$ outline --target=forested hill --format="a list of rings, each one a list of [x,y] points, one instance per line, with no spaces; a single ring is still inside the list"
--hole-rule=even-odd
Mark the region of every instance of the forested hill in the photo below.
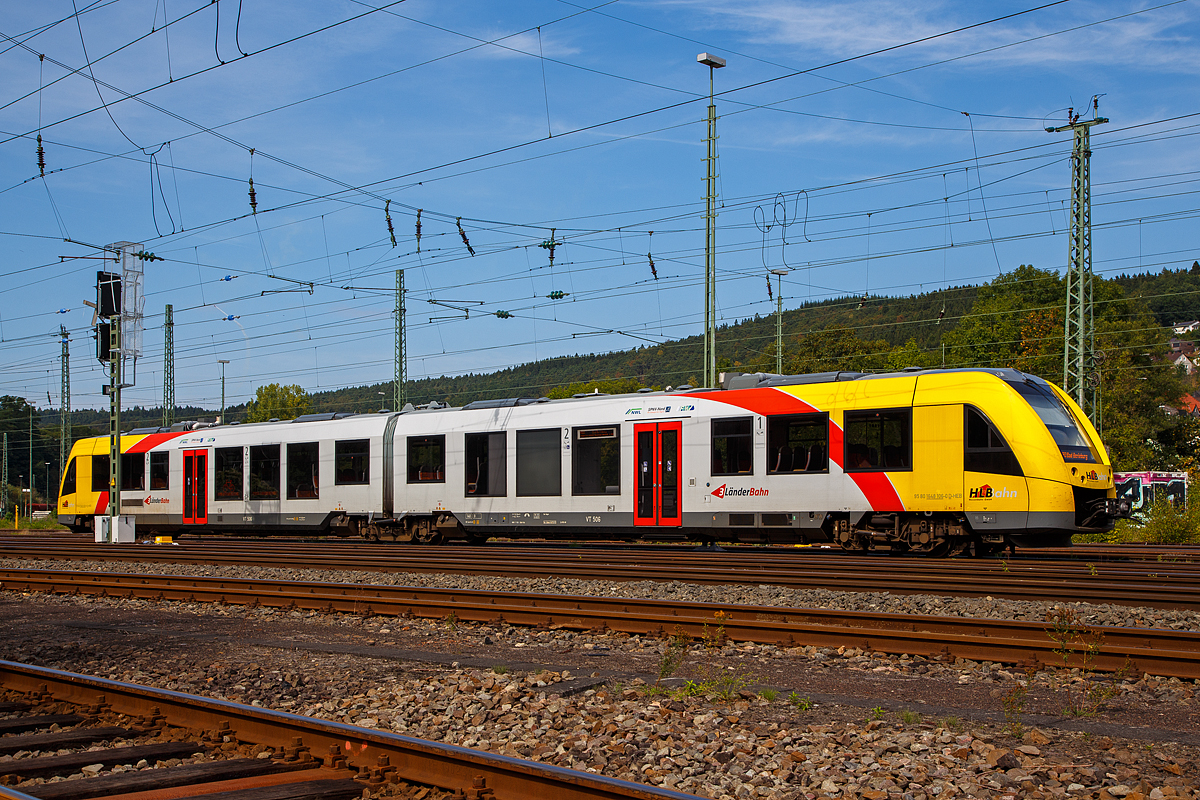
[[[664,387],[699,383],[703,337],[695,336],[654,346],[650,345],[610,353],[567,356],[518,365],[493,373],[438,377],[409,382],[409,400],[416,404],[434,400],[459,405],[480,398],[545,395],[556,387],[599,380],[630,379],[643,385]],[[911,343],[912,349],[925,352],[934,362],[944,336],[959,327],[981,294],[979,286],[965,286],[905,297],[844,297],[809,303],[783,312],[784,340],[793,348],[801,335],[831,328],[842,328],[864,347],[861,352],[878,352]],[[1129,296],[1143,299],[1161,326],[1200,318],[1200,264],[1189,269],[1120,276],[1109,280]],[[722,368],[774,370],[775,316],[770,314],[721,325],[717,339]],[[391,406],[391,382],[315,393],[311,398],[313,411],[368,411],[379,408],[381,390]],[[122,412],[125,426],[151,425],[161,418],[161,408],[135,408]],[[104,429],[108,420],[105,411],[75,411],[74,424]],[[175,419],[213,418],[216,411],[190,408],[178,410]],[[247,406],[243,403],[229,407],[229,419],[241,419]]]
[[[610,353],[567,356],[518,365],[498,372],[409,381],[409,398],[414,404],[436,400],[457,405],[483,398],[545,395],[554,387],[597,380],[632,378],[649,387],[700,383],[703,337],[694,336],[656,346],[648,345]],[[860,297],[844,297],[805,304],[783,312],[784,337],[793,341],[799,335],[831,327],[847,328],[865,340],[879,340],[894,348],[912,339],[923,349],[933,349],[939,346],[941,336],[969,311],[977,296],[977,286],[966,286],[907,297],[871,297],[864,303]],[[776,321],[774,313],[719,326],[717,340],[722,366],[740,370],[774,352]],[[364,411],[379,407],[379,390],[391,395],[391,383],[312,394],[313,408],[318,411],[353,410]]]
[[[1194,261],[1190,270],[1169,271],[1165,269],[1159,273],[1117,276],[1114,280],[1125,292],[1127,296],[1142,298],[1154,314],[1158,324],[1166,328],[1178,323],[1200,319],[1200,262]]]

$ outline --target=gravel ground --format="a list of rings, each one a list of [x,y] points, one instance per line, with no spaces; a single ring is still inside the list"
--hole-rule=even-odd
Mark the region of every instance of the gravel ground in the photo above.
[[[885,592],[854,593],[820,589],[800,590],[768,585],[713,585],[650,581],[619,582],[558,578],[537,579],[433,573],[393,573],[241,566],[211,566],[130,562],[97,562],[13,559],[0,559],[0,568],[99,571],[144,574],[164,574],[231,577],[329,583],[353,583],[518,592],[657,599],[743,605],[816,608],[883,613],[1019,620],[1043,622],[1049,612],[1067,605],[1080,621],[1092,626],[1151,627],[1200,632],[1199,612],[1106,604],[1040,602],[988,597],[976,598],[930,595],[893,594]]]
[[[851,798],[902,800],[960,797],[997,798],[1200,798],[1200,703],[1194,682],[1050,672],[1027,674],[1011,665],[892,657],[847,649],[790,648],[710,641],[668,654],[665,641],[641,637],[197,604],[0,592],[0,655],[6,658],[301,713],[649,783],[713,798]],[[1052,604],[755,588],[427,575],[103,563],[69,565],[80,569],[400,584],[841,608],[1041,620]],[[1195,628],[1195,615],[1117,607],[1073,606],[1080,616],[1096,623]],[[64,563],[16,561],[9,566],[64,569]],[[674,674],[655,688],[659,671]]]

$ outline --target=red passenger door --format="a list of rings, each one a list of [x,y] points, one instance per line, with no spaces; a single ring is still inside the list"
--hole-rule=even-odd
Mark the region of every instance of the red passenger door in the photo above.
[[[207,449],[183,451],[183,524],[207,524]]]
[[[636,476],[635,525],[680,527],[682,523],[680,484],[681,421],[634,424],[635,444],[634,448]]]

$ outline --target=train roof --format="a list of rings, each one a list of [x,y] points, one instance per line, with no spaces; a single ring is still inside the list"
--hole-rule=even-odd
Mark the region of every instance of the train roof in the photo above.
[[[435,401],[417,406],[410,403],[397,412],[386,410],[362,414],[347,412],[329,412],[303,415],[290,420],[272,420],[254,423],[181,422],[168,427],[144,427],[127,431],[128,436],[201,430],[217,427],[253,427],[271,425],[287,425],[361,417],[417,414],[434,412],[481,410],[586,401],[590,399],[674,395],[683,392],[691,394],[729,391],[754,388],[775,388],[849,381],[877,380],[922,375],[968,373],[986,373],[1008,382],[1031,381],[1044,384],[1045,380],[1011,368],[942,368],[928,369],[911,367],[898,372],[870,373],[843,371],[786,375],[771,373],[752,373],[730,372],[720,373],[720,388],[696,388],[687,384],[660,390],[644,388],[632,393],[612,394],[598,392],[574,394],[571,398],[523,397],[479,400],[457,407]]]

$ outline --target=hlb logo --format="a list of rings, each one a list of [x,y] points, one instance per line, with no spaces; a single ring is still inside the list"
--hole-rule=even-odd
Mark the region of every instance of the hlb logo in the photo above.
[[[973,499],[1012,498],[1017,497],[1017,492],[1003,487],[995,489],[986,484],[980,487],[974,488],[969,491],[969,497]]]

